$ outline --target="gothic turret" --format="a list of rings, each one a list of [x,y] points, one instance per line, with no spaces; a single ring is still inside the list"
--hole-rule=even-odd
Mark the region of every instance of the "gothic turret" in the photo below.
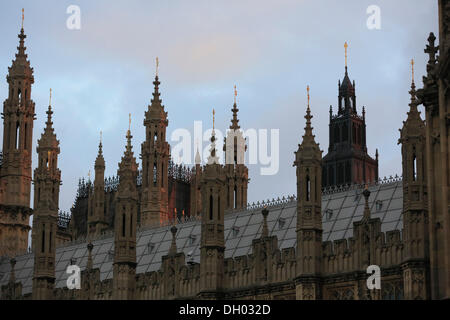
[[[51,97],[48,109],[46,126],[43,133],[38,141],[37,151],[38,155],[38,166],[34,172],[34,208],[33,231],[34,268],[33,281],[33,299],[42,299],[46,300],[52,297],[55,279],[55,265],[56,243],[57,226],[59,206],[59,192],[61,181],[61,172],[58,168],[58,156],[60,152],[59,143],[54,132],[52,118]]]
[[[412,70],[413,76],[410,93],[411,99],[407,120],[403,122],[403,127],[400,131],[400,135],[399,144],[402,144],[403,191],[403,211],[404,257],[403,270],[405,293],[405,299],[426,299],[428,295],[428,275],[426,261],[429,257],[428,249],[429,243],[427,203],[426,174],[425,137],[425,122],[420,118],[420,113],[417,108],[419,102],[417,101],[414,79],[414,61],[412,60]],[[418,279],[421,279],[421,283],[419,283]]]
[[[94,189],[92,199],[89,200],[92,201],[89,212],[88,217],[88,235],[90,238],[98,236],[105,230],[108,226],[105,215],[106,211],[105,204],[105,161],[103,155],[103,150],[102,139],[100,138],[99,148],[97,157],[95,161],[95,172]]]
[[[247,203],[248,175],[248,169],[244,163],[246,147],[242,131],[240,129],[239,122],[237,114],[239,110],[237,107],[236,96],[237,98],[237,91],[235,85],[234,104],[232,110],[233,115],[230,127],[226,137],[223,149],[225,153],[225,169],[227,178],[227,192],[226,209],[238,209],[246,207]]]
[[[2,162],[0,168],[0,256],[8,255],[13,256],[26,252],[28,247],[29,219],[32,212],[30,208],[30,200],[32,173],[32,141],[33,125],[35,118],[35,105],[31,98],[31,88],[34,81],[33,71],[27,58],[25,43],[26,36],[24,31],[22,19],[22,27],[20,31],[18,50],[6,77],[8,85],[8,97],[4,102],[2,115],[4,128],[3,139]]]
[[[132,138],[130,128],[127,133],[127,144],[125,152],[119,165],[118,173],[119,179],[119,184],[117,192],[115,207],[115,222],[114,226],[115,240],[115,247],[113,271],[113,298],[119,300],[129,300],[134,298],[136,281],[135,277],[136,273],[136,237],[138,206],[138,196],[136,183],[138,166],[132,150],[131,140]],[[131,122],[131,114],[130,116],[130,124]]]
[[[362,116],[358,114],[356,106],[355,81],[352,83],[349,77],[347,62],[347,50],[348,46],[345,42],[345,74],[342,83],[339,81],[338,111],[336,115],[333,115],[332,107],[330,107],[329,142],[328,154],[323,159],[323,164],[322,183],[324,187],[330,187],[336,185],[370,182],[378,180],[378,160],[370,157],[367,152],[366,139],[366,128],[365,107],[362,108]]]
[[[159,85],[158,69],[155,77],[153,98],[145,115],[144,125],[146,129],[146,139],[142,146],[141,156],[143,169],[143,178],[142,185],[143,191],[142,195],[141,216],[141,226],[160,224],[159,222],[168,218],[168,166],[170,155],[170,148],[166,138],[166,131],[168,124],[167,114],[160,98]],[[157,70],[159,63],[157,58]]]
[[[321,291],[319,285],[319,277],[321,272],[322,254],[322,224],[321,205],[322,187],[321,183],[322,165],[322,152],[319,147],[319,144],[315,142],[315,138],[311,124],[312,117],[309,102],[309,85],[308,87],[308,104],[305,118],[306,122],[305,132],[303,140],[295,154],[295,161],[297,180],[297,246],[296,295],[298,300],[313,300],[320,299],[321,295]]]
[[[200,275],[200,297],[206,299],[215,299],[220,298],[223,287],[224,269],[224,252],[225,248],[224,229],[224,219],[225,199],[224,194],[226,194],[225,181],[225,175],[223,166],[219,164],[218,158],[216,152],[216,141],[214,125],[211,140],[210,154],[207,164],[204,169],[201,182],[202,201],[201,238]]]

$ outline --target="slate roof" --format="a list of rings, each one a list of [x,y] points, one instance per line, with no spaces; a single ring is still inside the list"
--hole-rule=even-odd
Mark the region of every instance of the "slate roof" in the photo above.
[[[328,241],[351,237],[353,233],[353,222],[360,220],[363,216],[364,200],[361,187],[352,187],[340,192],[324,192],[322,199],[323,225],[323,240]],[[251,244],[253,239],[260,237],[262,225],[261,203],[248,209],[229,213],[225,217],[226,258],[246,255],[252,252]],[[389,182],[369,186],[371,193],[369,200],[372,218],[379,217],[382,221],[381,231],[402,230],[402,208],[403,204],[402,181],[398,179]],[[169,226],[139,230],[137,234],[137,273],[142,273],[160,270],[162,256],[167,254],[171,243],[171,234]],[[276,201],[269,204],[268,226],[270,235],[276,235],[281,249],[296,246],[296,211],[297,201],[294,197],[284,200]],[[67,275],[65,271],[71,260],[84,271],[87,264],[87,246],[85,241],[79,241],[56,248],[56,287],[61,288],[66,285]],[[187,261],[200,262],[200,221],[190,221],[177,225],[177,249],[185,253]],[[113,234],[93,242],[93,268],[100,268],[100,276],[101,280],[112,278],[113,274],[113,263],[114,239]],[[15,272],[17,281],[23,282],[23,294],[31,293],[34,259],[34,253],[29,253],[16,258]],[[8,284],[10,268],[9,259],[0,258],[0,285]]]

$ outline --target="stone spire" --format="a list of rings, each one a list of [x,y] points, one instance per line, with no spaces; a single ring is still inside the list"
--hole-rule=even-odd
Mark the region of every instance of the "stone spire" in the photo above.
[[[320,278],[322,258],[322,216],[321,212],[322,178],[322,152],[315,140],[312,130],[311,121],[312,117],[310,108],[309,97],[309,86],[307,87],[308,99],[308,104],[305,118],[306,122],[305,132],[303,140],[295,154],[294,167],[296,165],[297,187],[297,267],[295,283],[296,283],[297,300],[312,300],[319,299],[321,295],[320,284]]]
[[[237,114],[239,110],[237,107],[237,88],[235,84],[234,89],[234,102],[232,110],[231,110],[233,114],[233,119],[232,117],[230,129],[232,130],[236,130],[240,129],[239,122],[239,120]]]
[[[216,147],[215,140],[216,142],[215,131],[215,111],[213,108],[213,128],[210,141],[211,141],[210,150],[210,154],[208,157],[208,162],[207,162],[209,165],[214,164],[219,164],[219,160],[216,153]]]
[[[161,100],[159,88],[160,83],[158,74],[159,70],[159,60],[157,57],[156,62],[156,74],[154,84],[153,98],[145,114],[145,118],[144,122],[146,138],[141,147],[142,171],[142,194],[140,203],[141,221],[141,226],[156,225],[168,220],[168,183],[168,171],[170,155],[170,146],[166,140],[166,131],[169,123],[168,119],[168,115]]]
[[[198,147],[197,149],[195,158],[195,162],[196,166],[201,165],[201,157]]]
[[[59,143],[53,128],[52,116],[51,97],[47,113],[47,119],[46,126],[43,133],[38,141],[37,151],[38,155],[38,165],[34,172],[34,213],[32,239],[33,239],[34,263],[33,285],[32,298],[35,300],[47,300],[52,298],[55,279],[55,265],[57,228],[59,204],[59,194],[61,182],[61,172],[58,168],[58,156],[60,152]]]
[[[95,167],[105,167],[105,161],[103,155],[102,135],[102,132],[100,132],[100,140],[98,150],[98,154],[95,163]]]
[[[118,169],[119,184],[115,201],[115,221],[114,225],[115,247],[113,270],[113,298],[117,300],[129,300],[134,299],[135,295],[136,282],[135,278],[136,274],[136,238],[138,207],[137,176],[138,167],[135,158],[133,154],[131,141],[132,137],[131,132],[131,114],[127,134],[127,141],[126,148]]]

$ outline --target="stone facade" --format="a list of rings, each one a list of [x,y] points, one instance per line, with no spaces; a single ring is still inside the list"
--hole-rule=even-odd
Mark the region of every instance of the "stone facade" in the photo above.
[[[440,45],[435,45],[435,36],[431,33],[425,51],[429,57],[423,88],[416,90],[414,77],[411,85],[409,110],[400,132],[402,150],[401,227],[394,227],[389,218],[377,215],[378,207],[384,204],[373,201],[375,188],[381,183],[362,176],[362,185],[354,187],[354,204],[348,199],[344,218],[333,220],[333,209],[322,207],[328,190],[323,188],[324,160],[313,133],[312,114],[308,96],[305,133],[293,160],[297,175],[297,199],[280,200],[254,207],[245,205],[246,192],[236,186],[247,187],[248,173],[237,160],[245,145],[233,143],[240,140],[226,136],[235,146],[233,164],[219,165],[213,129],[210,153],[205,166],[201,166],[199,154],[187,182],[191,216],[186,215],[180,224],[163,233],[169,223],[161,223],[169,211],[169,151],[165,136],[168,120],[159,96],[159,79],[155,78],[155,92],[144,122],[147,134],[142,148],[143,170],[141,176],[131,148],[131,131],[127,132],[127,146],[119,167],[117,185],[109,190],[104,181],[104,163],[101,143],[96,163],[96,180],[79,191],[80,202],[64,232],[72,235],[75,242],[65,245],[68,252],[76,252],[72,257],[82,259],[81,290],[68,290],[62,281],[55,285],[56,274],[62,274],[67,265],[56,242],[58,221],[57,213],[60,173],[57,167],[58,143],[51,127],[51,108],[49,108],[47,126],[38,145],[39,163],[34,177],[38,195],[34,205],[33,252],[23,256],[23,245],[6,242],[5,232],[13,233],[20,238],[26,230],[25,222],[18,226],[9,221],[12,210],[26,210],[25,221],[31,213],[26,196],[20,197],[29,182],[27,173],[28,165],[18,169],[21,174],[18,184],[10,184],[11,160],[1,166],[2,206],[2,229],[2,255],[16,255],[14,259],[4,258],[0,260],[1,299],[290,299],[307,300],[330,299],[344,300],[393,299],[450,299],[450,219],[448,203],[449,193],[449,144],[450,0],[439,0]],[[381,289],[369,289],[367,285],[367,268],[375,265],[381,269]],[[23,139],[12,152],[7,138],[4,142],[5,156],[29,156]],[[17,263],[33,261],[33,272],[20,280],[16,276]],[[283,236],[285,219],[290,216],[295,234],[293,241],[287,241]],[[353,96],[344,97],[343,85],[352,85],[345,79],[340,88],[347,113],[356,105]],[[181,250],[181,239],[191,241],[193,250],[188,252]],[[231,129],[237,129],[237,107],[235,102]],[[243,222],[260,221],[258,228],[250,228]],[[18,58],[24,52],[22,29]],[[17,92],[9,75],[8,80],[12,88],[10,100]],[[421,118],[418,105],[425,106],[425,119]],[[19,111],[33,104],[29,101],[19,105]],[[5,111],[17,104],[6,100]],[[20,80],[32,83],[29,72]],[[5,128],[10,128],[11,124],[5,112]],[[29,279],[33,279],[31,290],[25,292]],[[361,215],[347,216],[359,210],[361,198]],[[28,121],[35,118],[30,108]],[[339,225],[345,223],[346,227],[340,232]],[[276,213],[278,217],[275,222],[271,216]],[[325,239],[326,233],[336,236]],[[201,241],[195,244],[198,233]]]

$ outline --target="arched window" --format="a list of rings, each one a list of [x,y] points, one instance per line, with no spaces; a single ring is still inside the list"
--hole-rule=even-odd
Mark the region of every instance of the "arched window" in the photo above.
[[[164,165],[165,164],[161,163],[161,187],[164,187]]]
[[[209,219],[212,220],[213,220],[213,201],[212,190],[210,190],[211,194],[209,200]]]
[[[22,99],[22,94],[20,89],[18,89],[18,100],[20,105],[21,105]]]
[[[133,214],[131,214],[130,217],[130,236],[134,235],[133,234]],[[133,211],[133,208],[132,209]]]
[[[306,180],[306,201],[310,201],[311,189],[311,183],[309,175],[307,175]]]
[[[122,216],[122,236],[125,237],[126,220],[125,213],[123,213]]]
[[[19,138],[20,128],[20,124],[18,121],[16,124],[15,142],[15,149],[19,149],[19,140],[20,142]]]
[[[220,215],[221,205],[220,201],[221,202],[220,196],[218,196],[218,220],[220,220]]]
[[[45,251],[45,224],[43,224],[42,227],[43,228],[42,235],[41,251],[43,254]]]
[[[26,150],[28,147],[27,143],[28,137],[28,125],[26,122],[25,126],[24,137],[24,149]]]
[[[155,187],[157,183],[157,163],[155,162],[153,166],[153,183]]]
[[[417,154],[413,153],[412,172],[412,180],[415,181],[416,181],[417,177],[417,171],[416,173],[417,167],[417,160],[416,155]]]

